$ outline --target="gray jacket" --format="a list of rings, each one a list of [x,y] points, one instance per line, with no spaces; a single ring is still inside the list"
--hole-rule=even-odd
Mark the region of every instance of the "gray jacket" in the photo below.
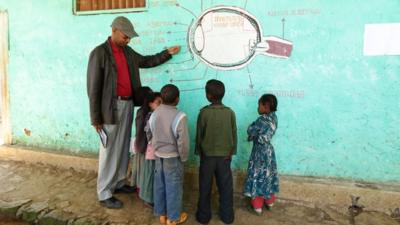
[[[116,124],[117,107],[116,103],[117,99],[117,93],[116,89],[117,79],[117,74],[115,61],[109,41],[107,39],[104,43],[96,47],[90,54],[87,72],[87,91],[89,100],[91,123],[93,125],[106,124]],[[171,55],[165,50],[155,55],[147,56],[143,56],[135,51],[131,47],[127,46],[123,48],[127,62],[132,85],[133,97],[134,105],[141,105],[143,100],[140,98],[141,94],[139,93],[141,85],[139,70],[139,68],[148,68],[158,66],[171,58]]]
[[[157,157],[164,158],[180,157],[180,161],[184,162],[188,159],[189,149],[190,144],[189,140],[189,136],[187,122],[187,117],[184,113],[177,110],[175,106],[161,104],[151,115],[149,121],[149,125],[152,137],[151,142],[155,150],[155,154]]]

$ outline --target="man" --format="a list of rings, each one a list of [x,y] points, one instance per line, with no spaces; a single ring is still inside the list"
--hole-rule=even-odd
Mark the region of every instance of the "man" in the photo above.
[[[129,161],[129,148],[133,115],[133,109],[135,105],[140,105],[142,101],[140,91],[141,83],[140,79],[139,68],[147,68],[154,67],[163,63],[179,52],[181,46],[175,46],[167,49],[155,55],[149,56],[142,56],[127,45],[132,38],[138,36],[131,22],[125,17],[120,16],[114,19],[112,23],[112,34],[104,43],[96,47],[90,54],[87,73],[87,90],[89,99],[91,123],[97,132],[104,132],[107,136],[105,145],[100,144],[99,157],[99,167],[97,183],[97,190],[98,198],[102,206],[109,208],[122,208],[123,203],[112,195],[115,193],[133,193],[136,189],[125,184],[125,179]]]

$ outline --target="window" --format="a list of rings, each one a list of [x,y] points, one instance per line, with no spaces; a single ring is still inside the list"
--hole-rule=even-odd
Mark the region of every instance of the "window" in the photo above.
[[[146,9],[147,5],[145,0],[74,0],[74,13],[79,15],[80,14],[93,14],[110,13],[127,12],[138,11],[142,11]]]

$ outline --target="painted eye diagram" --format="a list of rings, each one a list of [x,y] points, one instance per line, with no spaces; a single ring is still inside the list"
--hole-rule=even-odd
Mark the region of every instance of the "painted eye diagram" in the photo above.
[[[190,25],[188,33],[188,43],[190,51],[203,62],[209,66],[221,70],[230,70],[242,68],[248,64],[256,55],[261,54],[275,57],[288,58],[292,52],[293,46],[291,42],[274,36],[263,37],[261,28],[256,18],[246,11],[238,7],[226,6],[216,6],[205,11]]]

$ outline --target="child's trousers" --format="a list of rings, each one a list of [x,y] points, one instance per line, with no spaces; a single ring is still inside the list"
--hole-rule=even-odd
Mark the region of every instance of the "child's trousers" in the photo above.
[[[165,215],[172,221],[179,220],[181,212],[182,207],[183,185],[183,164],[179,157],[169,158],[162,158],[156,157],[155,165],[154,178],[154,212],[156,216]]]
[[[215,174],[219,195],[219,214],[220,218],[224,223],[228,224],[233,223],[234,219],[233,200],[233,187],[232,174],[230,166],[231,160],[228,160],[223,157],[211,157],[203,156],[200,161],[199,182],[199,198],[196,216],[197,221],[203,224],[207,224],[211,218],[211,195],[213,179]]]

